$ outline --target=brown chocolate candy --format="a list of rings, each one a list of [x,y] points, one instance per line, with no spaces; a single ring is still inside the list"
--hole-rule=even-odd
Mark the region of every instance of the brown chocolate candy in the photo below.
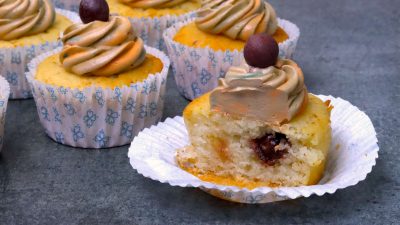
[[[288,153],[288,149],[284,148],[279,150],[275,149],[275,147],[281,144],[285,146],[289,146],[291,145],[289,141],[285,135],[280,133],[276,133],[274,134],[267,134],[262,137],[255,139],[251,140],[250,143],[251,148],[252,148],[258,157],[258,158],[269,166],[274,166],[279,160],[280,159],[284,157],[284,155]]]
[[[96,20],[103,21],[105,22],[109,20],[109,7],[106,1],[104,0],[82,0],[80,3],[79,14],[81,19],[84,24],[92,22]]]
[[[248,65],[255,67],[262,68],[266,68],[275,65],[277,61],[279,53],[279,48],[278,44],[275,39],[270,36],[266,34],[255,34],[250,37],[247,42],[244,48],[244,57]]]

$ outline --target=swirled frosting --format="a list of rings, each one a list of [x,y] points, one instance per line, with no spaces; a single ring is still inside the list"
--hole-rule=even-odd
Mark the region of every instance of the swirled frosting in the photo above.
[[[289,121],[300,112],[307,103],[308,97],[307,90],[305,86],[303,74],[301,70],[293,60],[278,60],[277,64],[264,69],[252,68],[247,65],[239,67],[231,67],[227,73],[225,78],[220,80],[219,86],[211,93],[210,100],[212,109],[217,111],[224,112],[235,115],[252,117],[272,124],[280,124]]]
[[[55,20],[55,10],[53,6],[49,0],[0,0],[0,40],[11,40],[20,38],[20,37],[32,35],[44,32],[50,27],[51,27]]]
[[[247,41],[250,36],[257,33],[266,33],[270,35],[274,34],[278,26],[277,19],[275,11],[270,4],[261,0],[204,0],[202,8],[198,13],[198,16],[195,21],[196,24],[199,29],[212,34],[223,34],[232,39],[239,39],[245,41]]]
[[[130,6],[130,7],[137,8],[145,8],[143,9],[150,8],[168,8],[182,3],[188,0],[119,0],[120,2]]]
[[[144,61],[146,53],[142,39],[137,37],[128,19],[124,17],[116,16],[112,16],[108,22],[96,21],[86,24],[75,24],[67,28],[64,32],[62,39],[64,47],[60,55],[60,61],[64,68],[76,74],[81,75],[111,76],[134,68],[138,66]]]

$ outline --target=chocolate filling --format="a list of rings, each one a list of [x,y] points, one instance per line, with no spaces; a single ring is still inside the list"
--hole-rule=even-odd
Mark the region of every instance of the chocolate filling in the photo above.
[[[286,153],[288,153],[288,149],[291,145],[289,141],[285,135],[281,133],[275,133],[273,134],[267,134],[259,138],[250,141],[250,145],[251,147],[259,158],[261,160],[267,164],[268,166],[272,166],[276,164],[279,159],[283,158]]]

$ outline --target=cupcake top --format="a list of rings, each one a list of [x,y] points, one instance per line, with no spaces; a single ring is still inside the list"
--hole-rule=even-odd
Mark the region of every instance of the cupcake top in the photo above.
[[[198,16],[195,21],[198,28],[203,31],[214,34],[222,34],[232,39],[247,41],[250,36],[257,33],[265,33],[270,35],[274,34],[278,27],[277,18],[275,11],[270,4],[261,0],[204,0],[203,2],[202,9],[198,12]]]
[[[60,54],[60,61],[67,70],[79,75],[111,76],[134,68],[142,64],[145,59],[146,53],[143,42],[135,33],[130,22],[127,18],[119,16],[111,16],[108,22],[96,20],[86,24],[75,24],[69,27],[65,30],[61,39],[64,44],[64,48]]]
[[[307,90],[304,84],[304,78],[301,70],[293,60],[278,60],[277,64],[264,69],[255,68],[251,67],[246,64],[239,67],[231,67],[227,73],[225,78],[221,79],[219,85],[211,94],[210,100],[212,109],[223,112],[235,115],[252,117],[269,123],[278,124],[289,121],[300,112],[307,102]]]
[[[182,3],[187,1],[189,0],[119,0],[120,2],[130,6],[134,8],[141,8],[145,9],[150,8],[168,8]]]
[[[272,53],[276,58],[264,57],[257,51],[266,47],[261,53],[268,55],[275,48],[270,48],[273,38],[262,41],[258,38],[252,37],[246,44],[248,47],[254,45],[253,41],[261,47],[259,48],[245,48],[245,55],[256,55],[260,58],[270,59],[266,64],[265,68],[259,68],[248,65],[254,65],[251,58],[246,58],[247,63],[237,67],[231,67],[226,74],[225,78],[220,79],[219,86],[210,94],[210,105],[213,110],[239,116],[251,117],[271,124],[281,124],[289,121],[302,111],[308,101],[308,94],[307,89],[304,83],[304,77],[302,71],[296,63],[289,59],[277,59],[277,52]],[[247,51],[252,51],[251,54]]]
[[[0,0],[0,40],[12,40],[17,39],[24,36],[28,36],[44,32],[51,27],[55,20],[55,9],[49,0]]]

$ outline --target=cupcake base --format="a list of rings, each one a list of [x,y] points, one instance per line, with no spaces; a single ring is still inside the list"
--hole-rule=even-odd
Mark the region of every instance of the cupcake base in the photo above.
[[[54,140],[59,143],[75,147],[88,148],[107,148],[129,144],[135,135],[144,128],[156,123],[161,119],[163,110],[164,97],[169,66],[169,60],[162,52],[146,46],[147,53],[160,59],[163,64],[162,72],[150,75],[144,81],[112,89],[93,86],[82,89],[74,89],[58,86],[50,85],[35,79],[37,68],[40,63],[46,58],[61,51],[61,48],[48,52],[33,59],[29,65],[29,70],[26,74],[28,81],[31,86],[34,99],[36,103],[40,121],[48,135]]]
[[[311,94],[308,95],[308,103],[300,113],[283,125],[268,125],[256,119],[239,116],[230,116],[225,113],[215,113],[211,110],[209,93],[192,101],[185,109],[183,113],[186,128],[189,134],[191,145],[178,150],[176,154],[177,163],[183,169],[205,181],[228,186],[236,186],[250,189],[261,186],[296,186],[316,184],[322,176],[331,140],[330,117],[330,108],[329,103],[323,101]],[[264,144],[269,141],[273,133],[281,148],[275,148],[276,152],[268,152]]]

